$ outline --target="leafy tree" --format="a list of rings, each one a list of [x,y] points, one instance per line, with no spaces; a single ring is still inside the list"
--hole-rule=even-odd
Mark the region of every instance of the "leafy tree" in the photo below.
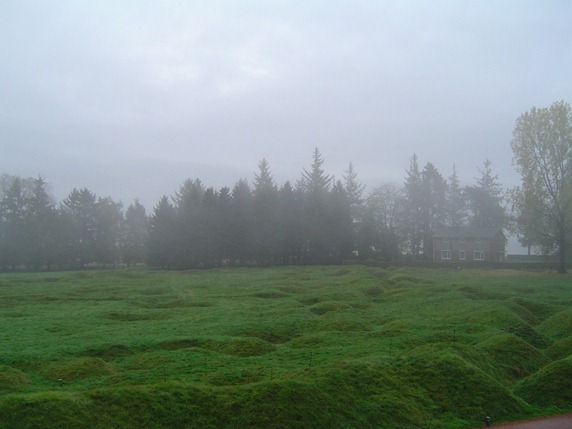
[[[365,207],[363,220],[358,233],[358,250],[360,259],[376,258],[386,261],[390,261],[396,259],[400,253],[399,220],[400,215],[404,202],[402,189],[392,183],[386,183],[374,188],[368,196]]]
[[[572,230],[572,114],[570,105],[563,101],[553,103],[549,108],[534,108],[524,113],[517,119],[511,144],[514,155],[514,161],[517,171],[522,175],[522,185],[513,192],[513,201],[521,226],[525,243],[539,246],[545,249],[556,249],[558,253],[558,272],[565,272],[567,240]]]

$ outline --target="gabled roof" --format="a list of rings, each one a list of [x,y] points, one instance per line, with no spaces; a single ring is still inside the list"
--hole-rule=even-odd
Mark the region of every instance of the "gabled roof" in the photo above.
[[[504,234],[501,227],[485,227],[481,228],[475,227],[440,227],[434,234],[434,238],[462,238],[469,239],[473,238],[488,239],[496,238],[499,233],[500,232],[504,238]]]

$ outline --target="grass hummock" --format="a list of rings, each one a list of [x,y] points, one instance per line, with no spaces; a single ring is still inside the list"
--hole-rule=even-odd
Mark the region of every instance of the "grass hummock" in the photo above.
[[[260,428],[461,428],[480,427],[487,414],[497,422],[572,410],[572,312],[572,284],[570,275],[500,270],[467,270],[317,266],[199,270],[174,272],[140,269],[0,275],[0,429],[17,428]]]

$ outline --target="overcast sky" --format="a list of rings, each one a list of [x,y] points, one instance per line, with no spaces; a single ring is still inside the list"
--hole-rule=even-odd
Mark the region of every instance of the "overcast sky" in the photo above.
[[[260,159],[267,158],[276,182],[296,181],[312,161],[313,148],[320,148],[326,171],[340,179],[350,160],[368,189],[387,181],[402,183],[411,155],[417,153],[421,166],[432,161],[446,178],[455,164],[463,184],[470,184],[487,157],[505,187],[519,182],[511,163],[510,141],[516,118],[533,106],[546,107],[556,100],[572,100],[572,1],[541,0],[405,1],[280,1],[237,1],[1,0],[0,5],[0,172],[24,177],[41,175],[51,186],[55,197],[61,201],[73,188],[87,187],[99,196],[110,196],[127,204],[139,197],[149,213],[162,194],[172,195],[186,178],[200,178],[206,186],[233,186],[241,177],[252,181]]]

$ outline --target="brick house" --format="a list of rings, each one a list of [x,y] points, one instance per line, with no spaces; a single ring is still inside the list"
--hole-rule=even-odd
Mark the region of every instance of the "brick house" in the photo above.
[[[507,240],[503,232],[502,228],[493,227],[487,228],[465,227],[444,227],[437,230],[433,238],[433,261],[438,262],[456,262],[475,261],[504,262],[506,259],[506,246]]]

